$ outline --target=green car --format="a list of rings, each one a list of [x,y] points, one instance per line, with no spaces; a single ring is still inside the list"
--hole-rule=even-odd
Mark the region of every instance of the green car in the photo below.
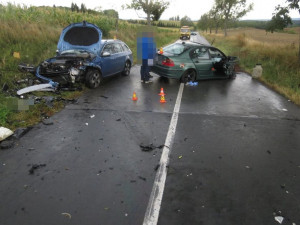
[[[167,46],[163,48],[163,52],[158,53],[158,56],[155,65],[152,66],[151,71],[163,77],[179,79],[181,82],[185,83],[190,81],[194,82],[196,80],[206,79],[223,78],[235,78],[236,74],[235,70],[235,66],[238,61],[238,57],[227,56],[221,51],[214,47],[191,42],[181,42],[179,41]]]

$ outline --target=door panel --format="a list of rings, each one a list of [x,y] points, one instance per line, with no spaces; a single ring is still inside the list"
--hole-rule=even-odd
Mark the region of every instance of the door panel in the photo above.
[[[208,50],[208,48],[204,47],[198,47],[191,51],[190,56],[196,68],[198,75],[199,79],[201,77],[206,77],[213,76],[212,68],[213,68],[212,60],[211,59]]]

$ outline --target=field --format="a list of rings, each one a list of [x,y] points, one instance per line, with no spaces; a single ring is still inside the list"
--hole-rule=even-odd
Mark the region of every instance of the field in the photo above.
[[[143,29],[144,25],[133,24],[98,14],[87,14],[72,12],[67,9],[62,8],[40,7],[25,8],[13,5],[4,6],[0,4],[0,85],[1,89],[0,94],[0,126],[4,126],[13,130],[19,127],[25,126],[29,126],[38,122],[44,117],[50,116],[64,107],[63,102],[59,101],[54,103],[53,107],[49,107],[44,103],[33,105],[28,111],[20,111],[16,110],[16,105],[19,98],[15,96],[17,90],[29,85],[27,84],[16,84],[17,81],[27,78],[28,74],[20,73],[17,69],[18,63],[25,63],[37,65],[47,58],[54,56],[59,35],[63,28],[71,23],[86,21],[93,23],[99,26],[102,30],[104,39],[114,38],[115,37],[127,43],[133,52],[135,64],[137,62],[136,53],[136,41],[137,33]],[[157,47],[163,46],[177,39],[178,37],[178,29],[156,28],[152,31],[156,33]],[[72,99],[77,97],[82,93],[78,91],[74,92],[62,92],[59,96],[55,95],[53,97],[61,97],[65,99]],[[35,93],[40,96],[45,95],[49,95],[49,93]],[[14,53],[18,53],[15,58]]]
[[[291,28],[283,32],[267,33],[263,30],[251,28],[235,29],[229,30],[228,35],[226,38],[221,34],[209,34],[203,33],[206,38],[216,46],[223,50],[226,54],[238,56],[240,59],[240,67],[251,74],[253,67],[258,63],[262,64],[263,70],[263,76],[259,79],[263,82],[300,106],[300,63],[298,58],[299,48],[299,37],[300,27],[295,28]]]

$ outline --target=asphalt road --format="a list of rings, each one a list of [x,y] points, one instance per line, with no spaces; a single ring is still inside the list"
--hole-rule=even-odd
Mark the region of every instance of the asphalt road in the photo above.
[[[139,67],[135,65],[130,76],[126,77],[119,75],[105,81],[100,88],[88,91],[74,104],[70,104],[63,110],[52,117],[53,125],[38,124],[33,129],[20,139],[14,148],[0,151],[0,225],[59,225],[63,224],[82,225],[139,225],[143,223],[164,144],[168,131],[180,85],[178,81],[162,79],[155,75],[152,84],[140,84]],[[196,87],[184,86],[173,145],[170,149],[170,158],[158,224],[163,225],[194,225],[279,224],[275,219],[283,219],[282,224],[300,224],[300,138],[300,108],[244,73],[238,73],[235,80],[218,80],[200,81]],[[162,104],[158,95],[163,86],[167,102]],[[148,151],[142,151],[140,145],[151,145],[158,148]],[[138,102],[131,101],[133,91],[137,92]]]

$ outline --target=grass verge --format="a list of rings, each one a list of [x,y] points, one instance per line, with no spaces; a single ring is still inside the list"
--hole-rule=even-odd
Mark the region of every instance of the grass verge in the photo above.
[[[252,33],[245,33],[240,30],[240,32],[233,31],[232,34],[225,38],[223,35],[207,34],[203,34],[211,43],[214,39],[214,46],[218,47],[228,55],[238,56],[240,59],[240,67],[251,75],[254,66],[258,63],[262,64],[263,70],[263,75],[259,80],[295,103],[295,104],[300,105],[300,64],[298,61],[298,49],[295,45],[294,41],[300,34],[279,33],[281,34],[276,36],[276,40],[272,40],[271,35],[267,34],[262,41],[261,36],[258,37],[260,30],[251,29]],[[284,41],[277,39],[281,37]],[[274,35],[275,38],[276,33]]]

